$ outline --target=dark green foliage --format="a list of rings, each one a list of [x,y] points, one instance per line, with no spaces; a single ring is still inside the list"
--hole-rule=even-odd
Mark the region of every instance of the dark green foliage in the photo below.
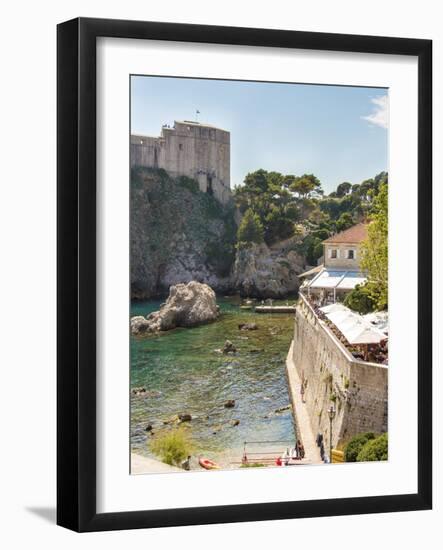
[[[243,186],[237,186],[234,190],[234,200],[241,213],[245,213],[250,208],[258,217],[263,229],[263,237],[266,243],[270,244],[288,238],[294,234],[294,224],[300,217],[298,206],[293,195],[288,189],[295,176],[285,176],[278,172],[271,172],[261,169],[246,175]]]
[[[198,193],[200,191],[198,183],[194,179],[184,176],[179,176],[181,177],[177,178],[177,183],[181,186],[189,190],[194,193]]]
[[[375,310],[376,302],[373,297],[369,286],[366,284],[364,285],[357,285],[352,291],[347,294],[344,301],[344,305],[357,312],[361,314],[366,314]]]
[[[375,439],[376,435],[372,432],[365,433],[359,434],[350,439],[344,449],[344,458],[346,462],[356,462],[358,456],[360,452],[368,441]]]
[[[338,197],[343,197],[346,195],[350,192],[352,188],[352,184],[348,182],[343,182],[337,186],[336,195]]]
[[[310,195],[315,191],[322,193],[320,180],[312,174],[305,174],[299,177],[294,177],[292,181],[289,186],[289,189],[301,197],[305,197]]]
[[[340,183],[335,191],[324,198],[320,180],[314,174],[305,174],[301,176],[285,175],[278,172],[271,172],[261,169],[246,175],[243,186],[237,186],[234,191],[234,200],[241,213],[245,213],[250,208],[259,216],[264,232],[264,241],[269,245],[296,234],[295,223],[306,227],[305,238],[300,249],[307,257],[307,262],[313,265],[322,254],[322,248],[319,241],[348,228],[366,218],[371,210],[372,203],[383,183],[387,182],[387,173],[383,172],[373,178],[356,185],[346,182]],[[314,234],[320,228],[324,231],[323,236]]]
[[[264,234],[263,226],[258,215],[252,209],[248,209],[245,214],[240,224],[237,234],[237,239],[239,246],[247,246],[253,243],[259,244],[263,242]]]
[[[343,231],[355,225],[355,222],[350,212],[344,212],[337,221],[336,224],[336,228],[338,232]]]
[[[358,462],[375,461],[382,461],[388,459],[388,435],[389,434],[385,433],[374,439],[369,440],[363,447],[358,454],[357,459]]]

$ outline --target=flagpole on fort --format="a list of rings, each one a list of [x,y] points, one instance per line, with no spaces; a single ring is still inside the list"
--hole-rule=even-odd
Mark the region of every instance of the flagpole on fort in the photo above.
[[[198,116],[200,113],[200,112],[197,108],[196,113],[196,122],[198,122]]]

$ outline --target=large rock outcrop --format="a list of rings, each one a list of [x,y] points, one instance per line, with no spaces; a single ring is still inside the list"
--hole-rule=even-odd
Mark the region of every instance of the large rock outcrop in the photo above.
[[[219,309],[216,303],[216,296],[213,290],[207,285],[194,281],[184,284],[179,284],[175,285],[170,288],[169,296],[167,300],[160,310],[152,313],[145,318],[141,316],[136,316],[131,319],[131,330],[133,334],[141,334],[149,332],[155,332],[171,330],[177,327],[190,327],[214,321],[219,316]]]
[[[263,298],[283,298],[296,292],[300,286],[298,276],[304,269],[304,260],[293,248],[294,243],[287,241],[268,247],[265,243],[259,244],[253,244],[246,248],[238,249],[232,275],[232,285],[244,296]]]
[[[197,182],[188,178],[171,178],[165,171],[138,167],[132,170],[131,177],[131,295],[132,299],[146,299],[167,294],[170,286],[191,281],[198,281],[209,285],[218,292],[224,292],[230,290],[230,275],[234,261],[237,225],[235,217],[235,208],[231,200],[227,205],[222,205],[212,196],[199,191]]]

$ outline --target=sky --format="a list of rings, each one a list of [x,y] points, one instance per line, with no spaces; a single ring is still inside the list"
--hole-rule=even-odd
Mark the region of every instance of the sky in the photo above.
[[[355,87],[178,78],[141,76],[131,76],[131,133],[153,136],[160,135],[162,124],[173,125],[174,120],[196,120],[230,131],[231,135],[231,187],[242,183],[246,174],[259,169],[297,175],[311,172],[319,178],[326,193],[332,192],[343,180],[358,184],[388,168],[388,144],[387,140],[388,110],[388,89]]]

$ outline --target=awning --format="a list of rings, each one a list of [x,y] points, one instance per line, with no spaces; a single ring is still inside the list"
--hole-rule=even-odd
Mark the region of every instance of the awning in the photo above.
[[[315,275],[319,273],[324,267],[322,263],[321,265],[316,266],[303,273],[297,276],[300,278],[303,278]]]
[[[387,339],[387,336],[380,330],[367,321],[364,317],[354,312],[342,305],[336,304],[331,304],[333,305],[320,308],[326,316],[339,330],[350,344],[378,344],[382,341]]]
[[[387,335],[389,330],[389,326],[388,313],[387,311],[381,311],[379,312],[374,312],[364,315],[364,319]]]
[[[362,273],[357,271],[335,270],[323,269],[313,280],[309,282],[307,286],[312,289],[326,289],[347,290],[352,290],[358,284],[364,284],[367,279]]]

